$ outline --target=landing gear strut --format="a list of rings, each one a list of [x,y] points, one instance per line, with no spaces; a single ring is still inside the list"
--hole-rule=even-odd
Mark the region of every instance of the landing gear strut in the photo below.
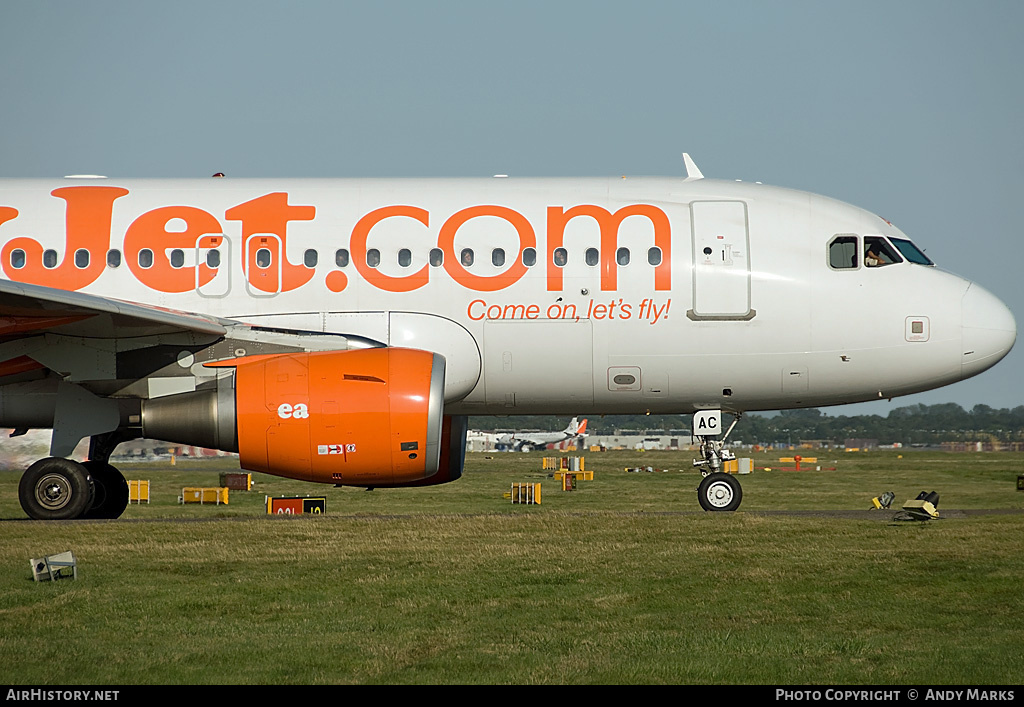
[[[735,455],[724,447],[725,441],[739,420],[741,415],[737,415],[720,441],[717,437],[721,431],[721,412],[716,411],[700,411],[694,414],[694,437],[700,440],[701,459],[693,461],[693,466],[702,468],[703,478],[697,490],[699,504],[706,511],[735,511],[740,505],[742,498],[742,490],[739,482],[732,475],[721,471],[722,462],[735,459]]]

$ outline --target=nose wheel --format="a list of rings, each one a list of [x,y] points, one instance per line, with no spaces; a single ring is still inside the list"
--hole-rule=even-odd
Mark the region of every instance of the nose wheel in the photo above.
[[[738,481],[728,473],[716,472],[705,476],[698,487],[698,500],[702,508],[706,511],[735,511],[740,505],[742,498],[742,489]]]
[[[705,511],[729,512],[738,509],[742,499],[742,491],[739,481],[731,475],[721,471],[724,462],[735,460],[735,456],[725,447],[725,441],[741,417],[741,413],[736,413],[733,421],[721,439],[717,439],[721,432],[721,410],[705,410],[694,413],[694,430],[693,437],[700,440],[700,459],[695,459],[693,463],[695,467],[702,467],[703,478],[698,487],[698,502]]]

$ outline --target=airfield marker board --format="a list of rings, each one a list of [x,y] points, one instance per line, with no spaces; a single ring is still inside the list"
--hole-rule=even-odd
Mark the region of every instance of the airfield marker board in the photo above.
[[[541,504],[541,483],[519,483],[513,482],[511,486],[511,492],[505,497],[510,499],[513,504]]]
[[[249,491],[252,487],[252,477],[251,473],[225,472],[220,474],[220,486],[235,490]]]
[[[150,503],[150,484],[149,480],[128,480],[129,492],[129,503],[134,502],[140,505],[143,500],[148,504]]]
[[[217,505],[229,503],[228,489],[223,487],[184,487],[178,503],[186,503],[213,504]]]
[[[267,513],[273,515],[298,515],[305,514],[322,515],[326,513],[326,497],[266,497],[267,505]]]

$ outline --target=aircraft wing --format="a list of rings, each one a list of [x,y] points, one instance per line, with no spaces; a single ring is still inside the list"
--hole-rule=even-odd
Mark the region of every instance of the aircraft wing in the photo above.
[[[41,409],[45,418],[52,409],[54,431],[51,442],[51,456],[69,456],[81,438],[116,430],[121,419],[117,402],[78,385],[86,381],[116,381],[122,368],[135,369],[127,374],[128,382],[140,380],[166,363],[168,345],[177,344],[170,351],[194,350],[224,339],[231,321],[29,284],[0,279],[0,375],[2,379],[47,369],[58,373],[58,380],[37,378],[21,392],[21,399],[36,401],[27,404],[37,415]]]
[[[0,280],[0,343],[49,333],[94,339],[128,338],[181,333],[188,333],[216,337],[224,336],[231,321],[95,296],[6,280]]]
[[[20,399],[37,401],[25,404],[38,415],[54,417],[51,456],[69,456],[80,439],[114,431],[120,423],[119,405],[110,392],[142,399],[195,390],[202,384],[217,379],[213,368],[202,381],[191,364],[181,365],[192,354],[203,350],[206,361],[233,358],[237,349],[252,346],[264,353],[347,349],[349,339],[339,336],[293,336],[284,333],[254,332],[242,322],[0,279],[0,380],[8,381],[27,373]],[[45,368],[57,374],[46,379],[37,375]]]

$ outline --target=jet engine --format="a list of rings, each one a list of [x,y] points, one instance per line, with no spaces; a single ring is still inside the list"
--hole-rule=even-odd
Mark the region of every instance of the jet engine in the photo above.
[[[465,443],[466,419],[443,417],[445,357],[425,351],[396,348],[378,348],[362,350],[290,353],[246,357],[206,364],[225,369],[215,388],[144,400],[140,411],[143,437],[238,452],[242,468],[313,482],[372,487],[426,485],[450,481],[461,475]]]

